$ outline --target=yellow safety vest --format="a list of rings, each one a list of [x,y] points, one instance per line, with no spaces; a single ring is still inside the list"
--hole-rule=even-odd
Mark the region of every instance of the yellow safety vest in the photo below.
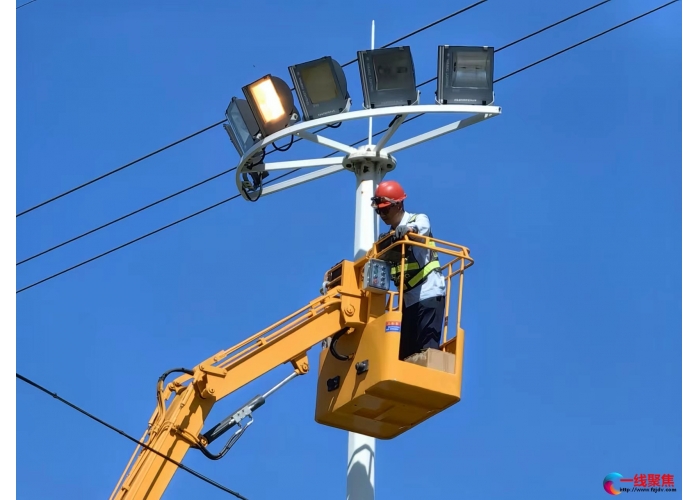
[[[406,248],[406,256],[404,259],[404,291],[408,291],[422,284],[427,278],[430,273],[441,268],[437,252],[433,250],[430,251],[430,260],[425,266],[421,267],[414,254],[412,245]],[[390,271],[392,279],[398,286],[400,277],[401,265],[393,265]],[[408,224],[415,221],[417,214],[413,214],[406,223]],[[435,247],[435,243],[431,241],[428,245]],[[430,230],[427,236],[432,237],[432,233]]]

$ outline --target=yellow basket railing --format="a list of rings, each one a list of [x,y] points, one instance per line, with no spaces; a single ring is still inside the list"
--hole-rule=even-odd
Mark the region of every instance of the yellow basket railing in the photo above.
[[[454,337],[448,339],[450,326],[451,304],[453,296],[453,280],[458,277],[456,311],[455,336],[461,327],[464,278],[464,271],[473,265],[474,261],[470,255],[469,248],[442,240],[409,232],[403,239],[393,241],[393,234],[377,241],[368,253],[366,258],[384,260],[401,267],[400,282],[396,291],[388,291],[386,311],[399,311],[403,302],[405,270],[405,258],[409,247],[416,247],[434,251],[441,255],[451,256],[451,260],[441,266],[439,271],[445,279],[446,293],[441,348],[445,347]]]

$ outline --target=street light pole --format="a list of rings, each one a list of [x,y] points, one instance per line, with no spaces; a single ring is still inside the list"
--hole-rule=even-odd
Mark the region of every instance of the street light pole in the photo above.
[[[383,175],[382,170],[376,164],[365,162],[354,164],[356,179],[354,253],[354,259],[357,259],[368,251],[376,240],[377,234],[377,218],[371,206],[371,199]],[[348,432],[348,451],[346,500],[374,500],[375,450],[376,442],[375,438],[356,433]],[[373,19],[371,30],[371,49],[374,49],[375,25]],[[368,146],[372,144],[372,117],[369,121]]]
[[[371,163],[357,163],[355,169],[356,180],[354,258],[357,259],[368,251],[376,240],[376,216],[371,206],[371,199],[383,175],[382,169]],[[375,438],[370,437],[350,432],[348,438],[347,493],[346,500],[374,500],[375,450]]]

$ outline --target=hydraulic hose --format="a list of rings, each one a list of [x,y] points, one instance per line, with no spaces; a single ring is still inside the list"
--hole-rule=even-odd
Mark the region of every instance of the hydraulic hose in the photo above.
[[[329,349],[332,355],[337,359],[343,361],[348,361],[352,357],[347,355],[341,355],[336,351],[335,346],[339,338],[345,334],[346,334],[349,328],[345,327],[333,335],[330,344]]]

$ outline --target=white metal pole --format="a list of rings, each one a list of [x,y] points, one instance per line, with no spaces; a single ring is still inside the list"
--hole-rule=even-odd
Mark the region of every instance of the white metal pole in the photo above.
[[[371,199],[377,186],[381,180],[381,174],[375,166],[367,165],[367,172],[356,173],[357,182],[356,195],[355,220],[354,259],[358,258],[365,254],[372,246],[376,240],[377,235],[376,230],[376,215],[371,205]]]
[[[347,486],[346,500],[374,500],[375,453],[376,440],[374,438],[350,432],[348,438],[348,453]],[[371,199],[382,176],[381,172],[375,167],[367,164],[367,168],[357,168],[356,173],[357,182],[356,189],[354,255],[355,260],[363,255],[371,248],[377,237],[376,215],[371,206]]]
[[[375,500],[375,457],[376,440],[372,437],[350,432],[348,436],[348,457],[346,483],[346,500]],[[356,168],[356,199],[355,216],[354,259],[358,258],[369,250],[376,239],[378,232],[377,217],[371,206],[371,199],[382,175],[375,167],[367,165],[368,169],[362,168]],[[371,34],[371,49],[374,49],[375,29],[375,23],[372,19]],[[372,117],[369,121],[368,146],[372,144]]]

